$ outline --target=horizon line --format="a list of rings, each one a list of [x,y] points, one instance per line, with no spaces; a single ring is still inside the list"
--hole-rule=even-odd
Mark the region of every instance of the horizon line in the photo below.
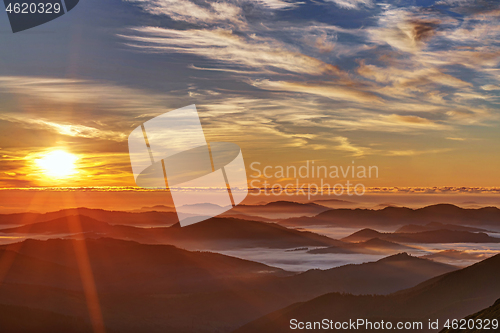
[[[402,193],[425,194],[461,193],[472,193],[476,194],[483,193],[500,194],[500,187],[466,186],[436,186],[432,187],[428,186],[374,186],[372,187],[366,187],[366,193]],[[79,187],[1,187],[0,191],[5,192],[11,191],[62,192],[75,192],[79,191],[86,192],[167,192],[171,189],[159,188],[144,188],[133,186],[90,186],[88,187],[83,186]],[[267,188],[249,187],[247,191],[271,191],[273,188]],[[220,190],[215,188],[189,188],[189,190],[197,190],[201,191],[210,190]],[[302,189],[298,188],[289,188],[293,191],[303,191],[307,194],[307,188]],[[332,193],[328,195],[339,196],[345,196]],[[175,190],[180,188],[171,188]]]

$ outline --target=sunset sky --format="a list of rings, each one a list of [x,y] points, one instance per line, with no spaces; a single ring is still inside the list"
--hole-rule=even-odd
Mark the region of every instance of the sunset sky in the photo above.
[[[197,106],[207,140],[235,142],[241,147],[247,167],[253,162],[260,162],[264,165],[302,165],[309,159],[319,165],[378,165],[379,178],[365,181],[366,186],[442,186],[489,187],[500,186],[500,147],[499,114],[500,90],[500,1],[462,0],[325,0],[309,1],[259,0],[225,0],[216,2],[200,0],[81,0],[79,5],[69,13],[40,27],[13,34],[4,10],[0,17],[0,187],[77,186],[135,186],[128,155],[127,138],[131,131],[145,121],[170,110],[193,104]],[[43,168],[43,158],[55,151],[64,151],[74,156],[75,169],[64,178],[54,179]]]

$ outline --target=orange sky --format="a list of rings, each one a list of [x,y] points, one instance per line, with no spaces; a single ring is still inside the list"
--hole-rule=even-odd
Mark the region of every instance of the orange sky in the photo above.
[[[223,15],[214,8],[204,7],[183,0],[174,6],[147,6],[142,3],[118,2],[101,7],[81,6],[71,13],[71,19],[54,20],[43,27],[45,34],[2,34],[0,77],[0,186],[5,188],[95,186],[134,186],[126,140],[133,129],[157,115],[191,104],[197,105],[207,141],[233,142],[241,146],[249,177],[256,176],[250,165],[258,161],[263,166],[303,166],[308,160],[324,166],[378,166],[378,177],[363,180],[364,186],[435,187],[500,187],[500,139],[498,106],[500,87],[499,9],[495,6],[481,9],[451,1],[447,12],[431,4],[411,7],[402,5],[372,6],[360,1],[349,7],[338,1],[298,3],[279,1],[259,1],[249,13],[247,7],[228,3],[230,10]],[[75,157],[75,172],[65,177],[53,177],[36,162],[55,150],[63,150]],[[271,183],[285,183],[289,180],[273,176]],[[317,177],[309,177],[300,183],[318,182]],[[0,20],[0,28],[7,30],[8,20]],[[187,13],[182,4],[191,6]]]

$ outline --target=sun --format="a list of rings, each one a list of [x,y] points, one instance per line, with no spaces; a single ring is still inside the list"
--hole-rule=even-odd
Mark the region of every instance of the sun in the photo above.
[[[75,162],[79,159],[76,155],[66,152],[62,150],[55,150],[48,153],[43,157],[34,161],[43,171],[45,175],[54,178],[62,178],[67,177],[74,174],[78,172],[75,167]]]

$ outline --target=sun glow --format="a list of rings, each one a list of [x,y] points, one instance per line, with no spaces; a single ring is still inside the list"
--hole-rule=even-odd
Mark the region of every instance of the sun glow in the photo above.
[[[42,169],[45,175],[54,178],[62,178],[67,177],[74,174],[78,172],[75,167],[75,163],[79,158],[73,154],[60,150],[55,150],[48,153],[43,157],[34,161],[38,167]]]

